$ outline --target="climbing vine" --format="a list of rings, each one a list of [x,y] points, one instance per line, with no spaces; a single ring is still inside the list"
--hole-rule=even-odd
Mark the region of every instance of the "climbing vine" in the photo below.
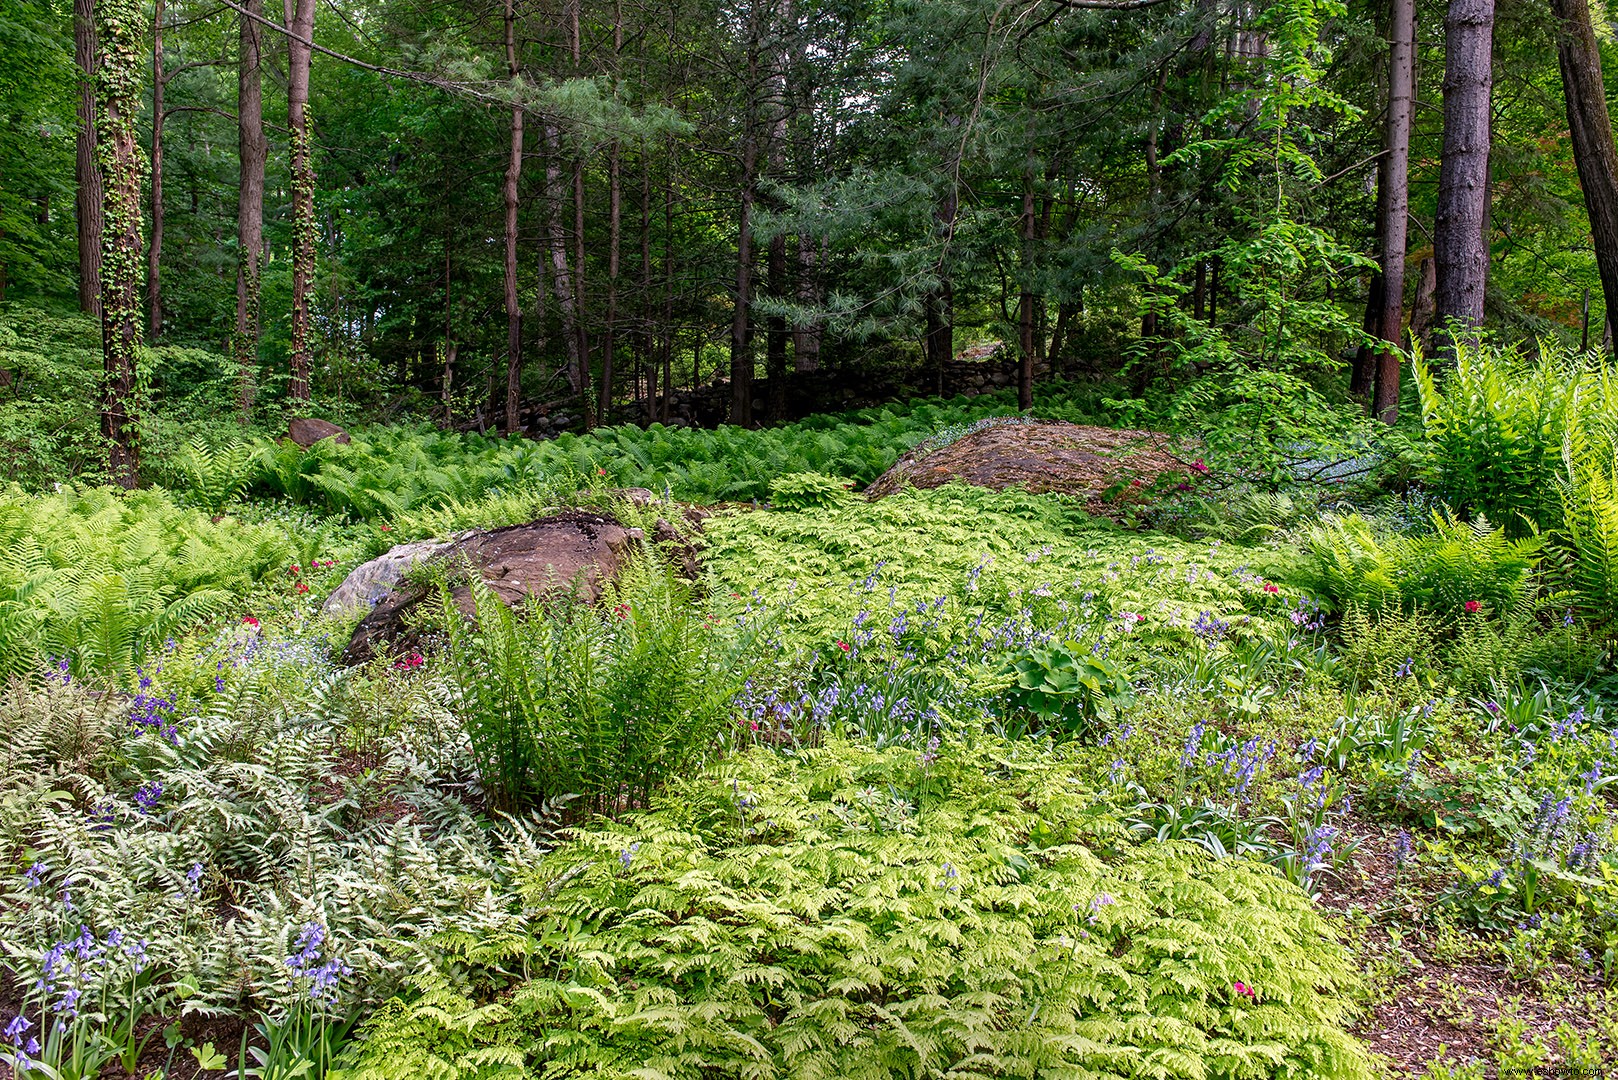
[[[138,478],[138,441],[132,413],[137,390],[137,359],[141,344],[140,290],[143,270],[141,193],[146,161],[136,137],[135,121],[140,105],[144,65],[143,12],[139,0],[98,0],[94,10],[101,54],[98,76],[97,151],[104,182],[101,286],[104,365],[102,401],[102,433],[107,440],[110,477],[125,487],[134,487]]]
[[[290,396],[296,400],[309,400],[309,334],[310,330],[309,293],[314,274],[316,258],[316,240],[314,214],[314,176],[310,148],[308,107],[304,104],[293,120],[291,137],[293,157],[292,177],[294,210],[294,294],[292,331]]]

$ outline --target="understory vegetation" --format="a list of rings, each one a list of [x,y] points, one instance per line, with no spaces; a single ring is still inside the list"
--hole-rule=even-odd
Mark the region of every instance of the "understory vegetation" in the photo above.
[[[368,1078],[821,1076],[1370,1077],[1599,1076],[1618,1060],[1618,880],[1611,553],[1618,552],[1610,371],[1548,350],[1536,359],[1480,347],[1443,375],[1418,368],[1425,424],[1396,431],[1359,484],[1286,483],[1214,470],[1154,491],[1105,520],[1072,497],[951,485],[868,500],[855,490],[906,444],[946,445],[982,415],[955,403],[817,420],[767,432],[614,429],[532,446],[378,426],[345,447],[221,446],[175,456],[173,485],[127,493],[80,485],[0,497],[0,656],[6,670],[0,840],[7,862],[0,926],[9,1022],[0,1052],[22,1075]],[[412,646],[352,668],[337,659],[357,617],[320,609],[347,571],[399,542],[521,521],[574,505],[607,510],[645,535],[603,594],[511,610],[474,581],[462,604],[454,568],[431,570]],[[1415,1001],[1417,1023],[1461,1044],[1384,1058],[1389,1011]],[[1509,487],[1490,472],[1508,458],[1542,471],[1535,484]],[[688,542],[699,551],[695,580],[672,557]],[[1485,978],[1490,1012],[1455,986]],[[706,499],[706,520],[660,530]]]

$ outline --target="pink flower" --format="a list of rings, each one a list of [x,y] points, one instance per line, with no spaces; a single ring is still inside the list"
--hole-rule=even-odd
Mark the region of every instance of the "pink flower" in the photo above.
[[[1233,992],[1238,995],[1247,997],[1256,1000],[1256,993],[1253,988],[1240,981],[1236,981],[1233,986]]]
[[[1279,587],[1273,583],[1265,583],[1262,590],[1266,593],[1275,594],[1279,592]]]
[[[1199,458],[1192,463],[1190,467],[1194,470],[1200,473],[1207,473],[1209,470],[1203,459]]]
[[[424,658],[419,652],[411,652],[393,664],[394,669],[401,670],[412,670],[421,666],[424,662]]]
[[[1464,610],[1468,613],[1475,613],[1479,611],[1481,607],[1480,602],[1476,600],[1469,600],[1464,603]]]
[[[379,526],[379,530],[383,532],[388,532],[392,531],[390,526],[384,525]]]
[[[846,642],[839,640],[836,644],[845,654],[851,652],[851,647]]]
[[[597,474],[603,476],[607,475],[607,470],[603,467],[598,467]]]
[[[242,623],[256,630],[260,628],[260,620],[253,616],[249,615],[243,617]]]

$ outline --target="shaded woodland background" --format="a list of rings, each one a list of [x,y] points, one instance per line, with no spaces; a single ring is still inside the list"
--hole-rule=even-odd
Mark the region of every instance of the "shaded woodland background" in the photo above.
[[[15,349],[59,357],[48,321],[76,306],[102,322],[103,368],[93,389],[112,477],[130,480],[141,418],[184,397],[193,424],[272,423],[280,406],[346,419],[425,415],[454,426],[537,432],[629,421],[678,419],[751,425],[874,398],[946,391],[946,363],[966,346],[997,341],[1026,401],[1034,377],[1114,379],[1141,421],[1168,425],[1281,395],[1307,413],[1397,415],[1401,353],[1373,340],[1407,346],[1453,318],[1516,342],[1549,336],[1594,349],[1609,340],[1598,255],[1605,246],[1618,290],[1618,186],[1600,57],[1612,39],[1605,5],[1484,0],[1248,3],[1237,0],[769,0],[765,2],[298,0],[264,11],[259,0],[12,0],[0,19],[0,288]],[[9,392],[59,398],[87,380],[8,359]]]

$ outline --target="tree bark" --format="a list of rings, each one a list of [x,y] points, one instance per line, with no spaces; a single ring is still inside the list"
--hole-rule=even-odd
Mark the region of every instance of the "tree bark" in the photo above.
[[[164,96],[166,80],[164,72],[163,45],[164,0],[154,0],[153,35],[153,92],[152,141],[150,159],[151,219],[147,277],[149,314],[148,338],[154,342],[161,336],[163,319],[160,273],[164,227],[162,183],[163,179],[163,128],[165,116]]]
[[[1401,339],[1408,218],[1408,165],[1415,78],[1415,0],[1393,0],[1390,40],[1389,106],[1386,125],[1385,154],[1379,169],[1379,204],[1384,216],[1382,223],[1382,298],[1378,334],[1389,345],[1378,356],[1372,413],[1387,425],[1397,422],[1402,364]]]
[[[316,260],[314,205],[314,177],[308,105],[315,8],[315,0],[284,0],[284,11],[290,33],[288,40],[288,114],[291,133],[294,243],[293,248],[293,287],[289,397],[295,402],[310,401],[311,335],[310,295]]]
[[[76,206],[79,267],[79,304],[82,311],[99,319],[101,315],[101,278],[103,218],[103,184],[97,150],[97,78],[99,66],[96,29],[96,0],[74,0],[74,52],[80,82],[77,107],[78,125],[76,135]]]
[[[235,328],[232,345],[238,377],[238,409],[243,425],[251,422],[256,392],[257,356],[260,322],[260,286],[263,263],[263,208],[268,147],[263,125],[260,67],[263,53],[261,24],[244,15],[240,20],[238,66],[238,135],[240,168],[237,216],[237,298]],[[244,0],[243,7],[254,15],[262,13],[262,0]]]
[[[110,479],[128,489],[138,484],[139,446],[132,414],[137,356],[141,343],[140,281],[142,266],[142,155],[136,136],[136,115],[140,107],[141,62],[144,19],[139,0],[97,0],[96,29],[100,52],[98,128],[96,142],[104,184],[101,274],[101,302],[104,362],[102,397],[102,432],[107,441]]]
[[[607,423],[613,400],[617,312],[620,263],[622,197],[620,145],[614,140],[609,149],[609,218],[608,277],[602,337],[601,381],[597,413],[602,423]]]
[[[1434,243],[1437,284],[1435,294],[1437,329],[1444,342],[1453,343],[1452,323],[1462,338],[1482,324],[1489,255],[1483,225],[1486,214],[1490,141],[1491,51],[1495,0],[1450,0],[1445,22],[1445,57],[1443,142]]]
[[[1020,358],[1018,382],[1018,408],[1025,411],[1032,408],[1032,382],[1035,353],[1034,344],[1034,314],[1033,267],[1036,218],[1035,212],[1034,165],[1031,153],[1024,172],[1021,223],[1021,284],[1018,309]]]
[[[567,357],[567,377],[570,389],[582,402],[588,393],[587,359],[582,350],[564,227],[562,219],[563,194],[561,188],[560,157],[560,132],[554,122],[547,121],[543,129],[546,143],[546,199],[548,211],[548,235],[553,275],[553,285],[560,314]]]
[[[758,151],[753,121],[749,116],[742,149],[742,172],[739,210],[735,296],[731,333],[730,354],[731,405],[730,423],[750,427],[752,423],[753,366],[752,335],[750,316],[754,254],[753,249],[752,213],[756,195],[756,171]]]
[[[817,273],[820,240],[810,234],[798,234],[796,248],[797,274],[796,288],[799,305],[806,309],[814,308],[821,301]],[[820,368],[820,356],[823,325],[818,317],[811,316],[806,321],[793,325],[793,365],[796,372],[817,372]]]
[[[645,417],[647,424],[657,420],[658,371],[653,346],[652,323],[652,291],[651,208],[652,197],[650,159],[649,154],[642,152],[640,156],[641,177],[640,226],[639,238],[641,263],[639,308],[641,313],[638,330],[640,362],[645,373]]]
[[[1350,392],[1352,397],[1368,406],[1374,397],[1377,365],[1377,352],[1369,342],[1362,342],[1356,349],[1350,380]],[[1383,304],[1383,276],[1379,270],[1372,275],[1368,289],[1366,306],[1362,322],[1362,332],[1373,338],[1378,334]],[[1380,248],[1382,243],[1380,224],[1377,231],[1377,241]],[[1381,216],[1380,179],[1379,175],[1379,220]]]
[[[1618,315],[1618,156],[1607,104],[1598,42],[1586,0],[1552,0],[1551,9],[1562,25],[1557,45],[1566,109],[1578,173],[1590,223],[1607,319]]]
[[[1409,330],[1409,337],[1414,346],[1426,348],[1428,336],[1435,318],[1436,270],[1434,258],[1425,258],[1420,262],[1416,291],[1412,305]]]
[[[518,286],[518,230],[519,184],[523,157],[524,125],[523,107],[515,102],[511,108],[508,163],[503,182],[504,217],[504,303],[507,320],[507,362],[504,429],[508,437],[521,431],[522,317]],[[515,93],[518,84],[519,68],[516,46],[514,0],[504,0],[503,13],[505,49],[508,74]]]

